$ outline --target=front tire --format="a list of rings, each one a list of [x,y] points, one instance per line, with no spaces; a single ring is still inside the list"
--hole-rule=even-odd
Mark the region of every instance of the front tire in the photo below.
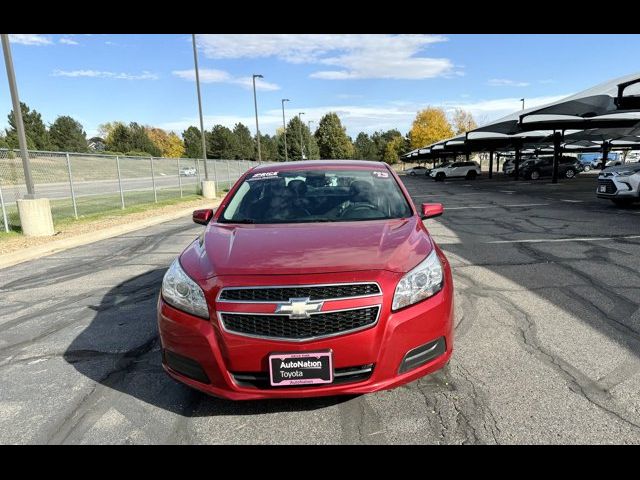
[[[584,168],[584,172],[589,172],[591,169],[592,168],[588,165],[585,165]]]
[[[529,178],[532,180],[537,180],[540,178],[540,174],[539,172],[534,170],[530,173]]]
[[[435,181],[444,181],[446,177],[446,175],[442,172],[438,172],[435,177]]]
[[[565,173],[565,177],[568,179],[574,178],[576,173],[575,170],[571,169],[567,169]]]
[[[466,179],[470,180],[474,180],[477,176],[477,172],[474,170],[469,170],[466,175]]]

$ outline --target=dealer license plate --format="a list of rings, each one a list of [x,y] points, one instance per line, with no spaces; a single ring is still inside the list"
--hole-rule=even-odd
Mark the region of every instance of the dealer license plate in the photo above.
[[[270,380],[272,386],[306,385],[332,383],[333,379],[332,352],[323,352],[276,353],[269,356]]]
[[[599,187],[599,191],[602,192],[606,193],[606,185],[602,185]]]

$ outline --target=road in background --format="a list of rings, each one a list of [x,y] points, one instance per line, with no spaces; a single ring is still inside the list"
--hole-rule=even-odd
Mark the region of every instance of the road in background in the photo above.
[[[78,248],[0,271],[0,443],[575,443],[640,443],[640,207],[622,210],[594,198],[594,179],[586,177],[567,182],[451,181],[436,183],[424,177],[404,178],[415,202],[444,202],[445,216],[425,223],[451,260],[456,288],[456,341],[453,359],[444,370],[395,390],[362,396],[235,403],[207,397],[172,380],[162,372],[154,309],[162,277],[170,261],[203,229],[187,220],[172,222]]]

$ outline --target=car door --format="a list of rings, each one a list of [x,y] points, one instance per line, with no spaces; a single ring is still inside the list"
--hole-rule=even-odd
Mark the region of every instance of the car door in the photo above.
[[[460,173],[463,168],[461,167],[462,163],[460,162],[454,162],[445,172],[447,177],[454,177],[459,176],[462,174]]]
[[[541,160],[538,166],[538,170],[539,170],[541,176],[548,176],[552,175],[553,171],[553,159],[549,158],[546,158]]]

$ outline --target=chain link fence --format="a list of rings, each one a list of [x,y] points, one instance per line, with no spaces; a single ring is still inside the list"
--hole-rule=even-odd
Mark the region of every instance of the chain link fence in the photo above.
[[[102,213],[124,209],[136,205],[162,202],[173,199],[192,197],[201,193],[201,182],[205,176],[204,160],[200,159],[184,158],[167,158],[36,151],[28,151],[36,195],[50,200],[54,222],[66,219],[76,219]],[[0,231],[20,230],[20,221],[16,204],[27,192],[22,161],[19,151],[0,149]],[[210,180],[215,180],[220,194],[229,189],[245,171],[257,164],[247,160],[219,160],[207,159],[207,168]]]

